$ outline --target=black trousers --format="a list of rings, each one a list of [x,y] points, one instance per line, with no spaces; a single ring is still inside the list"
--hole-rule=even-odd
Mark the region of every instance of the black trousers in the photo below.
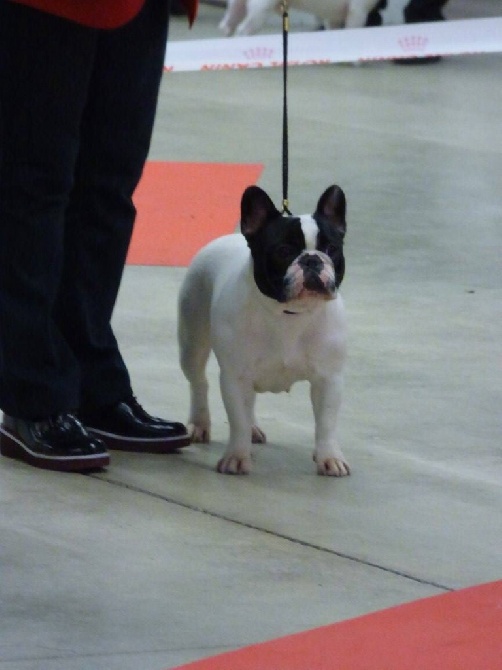
[[[167,0],[147,0],[139,16],[124,27],[110,31],[94,30],[32,9],[0,0],[0,409],[18,418],[35,419],[80,407],[95,408],[113,403],[131,392],[130,380],[110,323],[119,288],[135,217],[132,195],[139,181],[149,149],[167,38],[169,9]]]

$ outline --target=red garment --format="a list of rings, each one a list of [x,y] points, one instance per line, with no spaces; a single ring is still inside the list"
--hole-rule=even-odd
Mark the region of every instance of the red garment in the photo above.
[[[143,5],[145,0],[11,0],[73,21],[93,28],[110,29],[120,27],[135,17]],[[198,0],[182,0],[187,12],[190,26],[195,19],[198,7]]]

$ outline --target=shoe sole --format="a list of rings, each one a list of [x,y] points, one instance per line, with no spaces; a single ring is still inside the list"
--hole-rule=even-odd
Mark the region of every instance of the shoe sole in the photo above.
[[[0,452],[3,456],[24,462],[32,466],[44,469],[61,472],[83,472],[102,469],[108,467],[110,460],[109,454],[82,456],[67,456],[56,457],[40,455],[30,450],[26,444],[2,425],[0,427]]]
[[[91,434],[101,439],[109,449],[114,450],[142,453],[161,454],[166,454],[177,453],[179,449],[191,445],[191,439],[189,434],[181,435],[170,438],[136,438],[123,436],[93,428],[86,424],[86,430]]]

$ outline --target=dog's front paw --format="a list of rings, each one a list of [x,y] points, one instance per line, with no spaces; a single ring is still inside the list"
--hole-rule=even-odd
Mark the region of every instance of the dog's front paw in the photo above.
[[[238,454],[231,454],[225,456],[218,461],[217,468],[217,472],[224,474],[249,474],[251,471],[251,456],[242,456]]]
[[[317,463],[317,474],[321,475],[337,477],[341,477],[350,475],[350,467],[346,461],[342,458],[338,458],[333,456],[321,456],[314,454],[313,460]]]
[[[210,425],[205,423],[188,423],[187,430],[189,435],[192,443],[204,444],[208,444],[210,441]]]

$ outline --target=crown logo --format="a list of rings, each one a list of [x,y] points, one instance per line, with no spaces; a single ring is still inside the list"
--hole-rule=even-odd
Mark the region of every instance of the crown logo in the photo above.
[[[398,40],[399,45],[404,52],[409,52],[424,51],[429,41],[427,37],[418,35],[410,35],[402,38]]]
[[[256,47],[254,48],[250,48],[243,52],[244,56],[249,60],[260,61],[270,59],[273,57],[274,51],[273,49],[265,47]]]

